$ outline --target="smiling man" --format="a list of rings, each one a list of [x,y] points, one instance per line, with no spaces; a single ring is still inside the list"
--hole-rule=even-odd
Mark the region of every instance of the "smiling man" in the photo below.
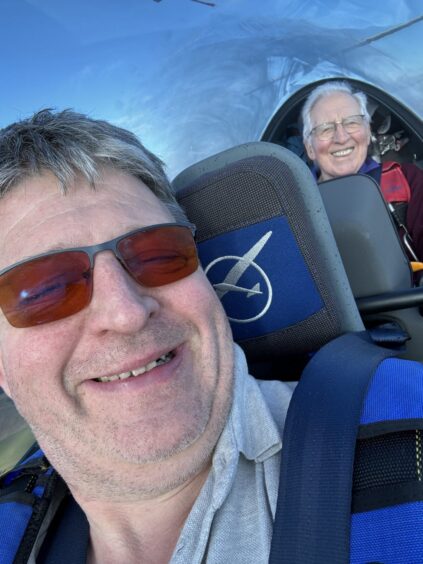
[[[15,548],[21,562],[124,563],[155,562],[267,562],[277,494],[281,443],[279,430],[266,404],[265,395],[278,396],[281,413],[285,413],[292,391],[282,383],[259,383],[249,376],[244,356],[232,340],[228,322],[218,299],[198,263],[192,227],[176,202],[160,163],[130,132],[70,111],[56,113],[46,110],[0,131],[0,385],[32,428],[41,451],[34,450],[31,484],[24,486],[28,495],[45,486],[43,509],[33,513],[23,535],[18,530],[0,531],[1,562],[13,561]],[[16,505],[3,504],[2,518],[13,520],[22,512],[18,471],[2,479],[3,491],[17,499]]]
[[[308,156],[313,163],[312,172],[318,182],[358,173],[372,176],[379,184],[383,195],[393,211],[393,218],[402,240],[406,235],[407,244],[403,246],[405,251],[411,260],[423,260],[423,170],[413,163],[400,163],[392,161],[377,162],[369,153],[371,138],[370,117],[367,107],[367,97],[363,92],[355,90],[347,81],[328,81],[318,86],[311,91],[302,108],[303,140]]]

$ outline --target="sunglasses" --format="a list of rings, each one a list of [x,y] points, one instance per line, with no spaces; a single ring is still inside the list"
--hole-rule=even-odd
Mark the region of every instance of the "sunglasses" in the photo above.
[[[90,303],[93,290],[93,278],[94,258],[97,253],[104,251],[112,251],[117,259],[136,282],[147,287],[158,287],[183,279],[196,271],[199,263],[194,239],[195,227],[190,224],[169,223],[150,226],[138,229],[101,244],[44,253],[17,263],[0,271],[0,307],[9,323],[16,328],[30,327],[58,320],[79,312]]]

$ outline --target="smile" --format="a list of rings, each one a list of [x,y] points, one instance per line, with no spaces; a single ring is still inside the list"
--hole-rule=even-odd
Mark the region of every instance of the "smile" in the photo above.
[[[354,148],[352,147],[345,149],[336,151],[331,153],[332,156],[337,157],[342,157],[347,156],[353,152]]]
[[[174,352],[170,352],[163,355],[157,359],[153,361],[142,367],[129,371],[109,376],[105,376],[94,379],[95,381],[100,382],[110,382],[118,380],[125,380],[129,378],[138,376],[147,372],[161,365],[168,363],[175,356]]]

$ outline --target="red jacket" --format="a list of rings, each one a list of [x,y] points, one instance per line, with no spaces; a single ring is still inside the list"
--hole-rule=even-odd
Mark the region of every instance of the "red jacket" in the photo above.
[[[391,202],[408,202],[408,207],[406,217],[406,227],[413,241],[413,248],[420,260],[423,260],[423,169],[413,164],[388,162],[382,164],[381,189],[386,201]]]

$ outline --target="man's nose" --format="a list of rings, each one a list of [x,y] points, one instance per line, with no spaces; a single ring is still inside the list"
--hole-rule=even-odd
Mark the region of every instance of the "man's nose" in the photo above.
[[[334,141],[341,143],[348,139],[350,135],[345,129],[342,123],[342,122],[335,122]]]
[[[88,313],[89,322],[92,330],[97,331],[112,331],[127,334],[135,333],[141,330],[146,324],[151,316],[155,315],[158,311],[160,306],[157,300],[151,296],[151,289],[144,287],[137,283],[110,252],[103,252],[96,255],[93,277],[93,294]]]

